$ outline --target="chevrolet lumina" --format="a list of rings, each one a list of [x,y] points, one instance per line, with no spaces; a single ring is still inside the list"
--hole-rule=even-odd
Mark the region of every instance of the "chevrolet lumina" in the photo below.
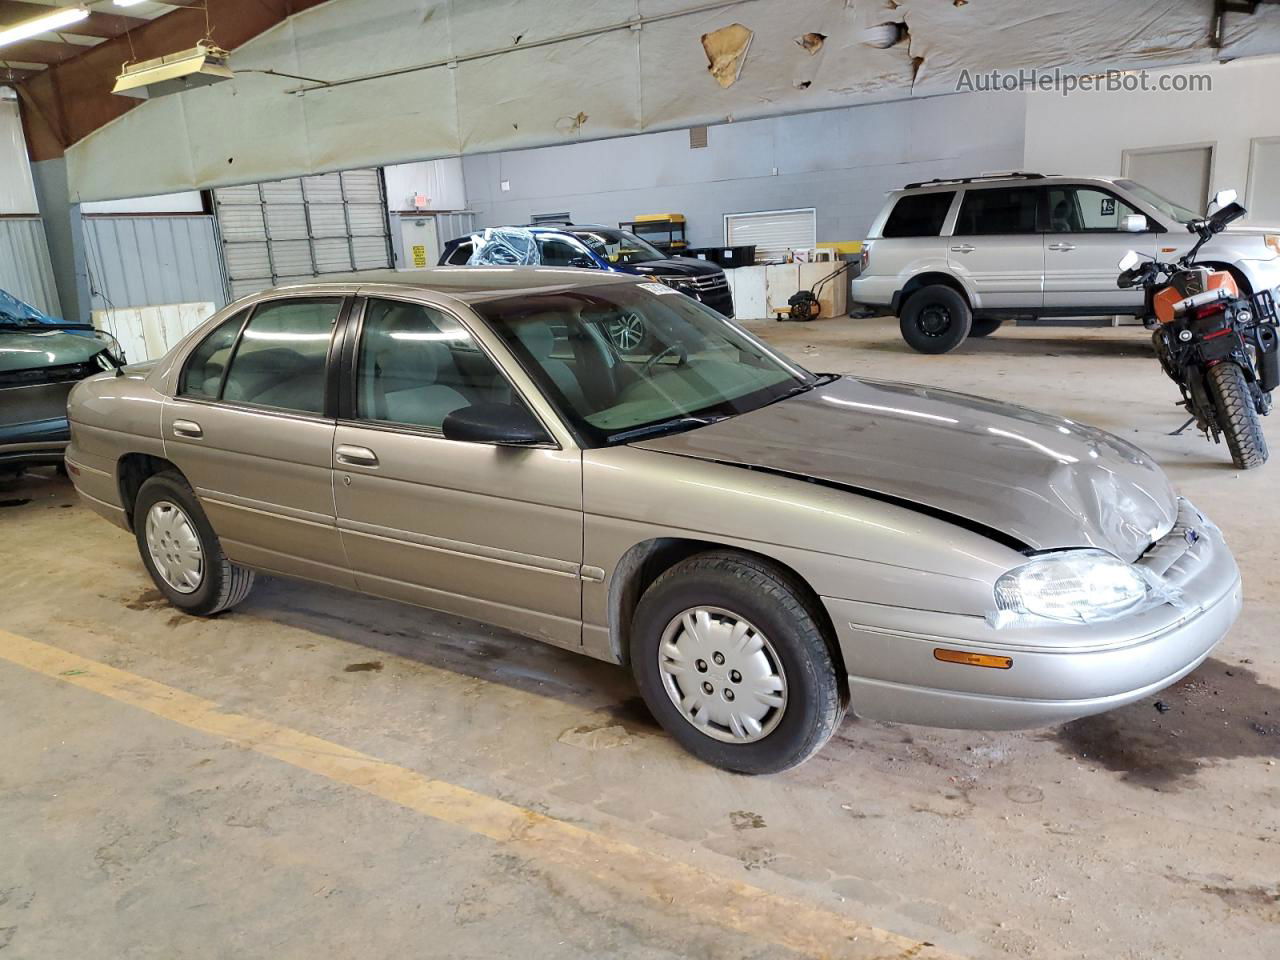
[[[616,275],[549,268],[468,267],[274,289],[227,306],[157,362],[91,378],[72,391],[69,469],[86,504],[135,535],[145,568],[170,603],[194,615],[214,615],[245,599],[258,572],[316,581],[472,618],[630,668],[650,710],[672,736],[701,759],[737,772],[785,770],[819,750],[844,715],[963,728],[1001,729],[1050,725],[1127,704],[1174,682],[1197,666],[1233,623],[1242,603],[1239,571],[1218,529],[1175,491],[1159,467],[1126,441],[1073,421],[939,389],[808,372],[718,313],[665,285]],[[652,334],[646,354],[621,353],[607,331],[621,313],[639,314]]]

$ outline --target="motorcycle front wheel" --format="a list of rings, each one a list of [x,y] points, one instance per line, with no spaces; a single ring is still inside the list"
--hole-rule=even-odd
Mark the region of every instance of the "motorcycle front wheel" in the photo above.
[[[1269,453],[1251,390],[1243,372],[1235,362],[1225,361],[1212,366],[1207,372],[1208,388],[1215,407],[1217,424],[1226,438],[1234,466],[1239,469],[1248,469],[1260,466],[1267,461]]]

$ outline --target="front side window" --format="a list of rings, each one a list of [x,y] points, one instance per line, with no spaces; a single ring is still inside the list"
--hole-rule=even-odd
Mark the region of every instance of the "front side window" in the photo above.
[[[218,397],[223,375],[240,330],[248,311],[240,311],[217,326],[189,355],[179,381],[178,394],[182,396],[211,399]]]
[[[934,237],[939,235],[955,195],[955,191],[949,191],[901,196],[887,220],[881,234],[885,238]]]
[[[230,363],[221,395],[222,400],[317,414],[323,413],[326,359],[333,332],[341,309],[342,298],[271,300],[258,305],[244,330]]]
[[[647,263],[665,259],[664,254],[634,234],[626,231],[600,228],[574,230],[574,235],[605,261],[611,264],[632,264]]]
[[[1040,192],[1037,188],[1006,188],[969,189],[965,194],[954,232],[955,236],[1030,234],[1037,232],[1037,214]]]
[[[422,305],[390,300],[371,299],[366,308],[357,360],[356,413],[359,419],[423,427],[439,431],[446,416],[454,411],[483,403],[520,403],[505,377],[474,341],[469,331],[445,314]]]
[[[1099,189],[1067,186],[1048,188],[1049,230],[1056,233],[1119,232],[1124,218],[1139,213],[1133,207],[1109,193]]]
[[[561,415],[587,445],[598,446],[683,430],[749,411],[816,385],[820,379],[776,354],[739,327],[703,305],[665,285],[647,282],[517,296],[476,304],[475,308],[504,340]],[[623,322],[638,322],[647,335],[638,349],[622,354],[609,333]]]

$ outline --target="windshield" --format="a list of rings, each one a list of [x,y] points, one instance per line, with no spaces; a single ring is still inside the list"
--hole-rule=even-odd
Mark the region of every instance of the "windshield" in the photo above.
[[[739,327],[688,296],[657,282],[623,283],[510,297],[473,305],[514,352],[544,393],[587,446],[602,446],[688,429],[745,412],[813,387],[819,379],[768,348]]]
[[[1200,218],[1202,214],[1190,210],[1165,198],[1146,187],[1132,180],[1117,180],[1116,185],[1127,190],[1149,205],[1171,218],[1183,223],[1191,220]]]
[[[610,263],[636,264],[666,259],[664,254],[632,233],[611,229],[581,228],[572,231],[573,235],[580,239],[598,255]]]

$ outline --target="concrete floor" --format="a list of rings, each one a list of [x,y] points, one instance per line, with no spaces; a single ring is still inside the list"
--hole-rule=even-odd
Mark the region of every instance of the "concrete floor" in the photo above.
[[[1140,330],[1008,329],[944,358],[909,353],[888,320],[757,326],[764,335],[812,369],[931,383],[1024,403],[1114,430],[1155,454],[1182,490],[1223,527],[1245,573],[1246,607],[1238,626],[1199,671],[1156,698],[1060,729],[991,735],[847,721],[821,755],[787,775],[749,780],[697,764],[652,725],[624,671],[454,618],[302,584],[266,579],[240,609],[209,622],[188,618],[158,600],[127,536],[78,506],[68,485],[48,471],[0,485],[0,953],[18,958],[491,957],[559,958],[1000,957],[1264,960],[1280,955],[1280,658],[1276,643],[1280,508],[1273,491],[1280,462],[1247,474],[1232,471],[1226,452],[1192,433],[1168,437],[1181,420]]]

